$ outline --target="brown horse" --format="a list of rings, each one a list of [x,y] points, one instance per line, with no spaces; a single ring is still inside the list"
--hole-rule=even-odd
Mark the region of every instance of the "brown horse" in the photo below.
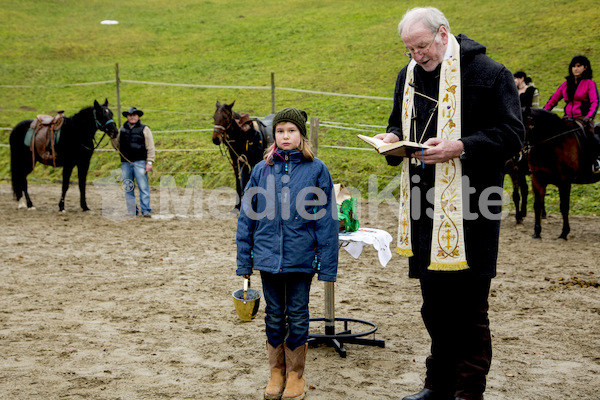
[[[534,196],[534,211],[535,215],[534,238],[541,238],[541,221],[547,185],[552,184],[558,188],[560,200],[560,209],[563,219],[562,231],[559,237],[566,240],[570,230],[568,218],[570,203],[571,184],[575,183],[580,184],[587,184],[600,181],[600,174],[592,174],[592,156],[585,151],[586,146],[581,146],[581,137],[585,137],[583,129],[577,122],[566,119],[562,119],[555,114],[541,109],[533,109],[525,108],[523,112],[523,119],[526,129],[526,141],[531,145],[528,158]]]
[[[236,191],[238,195],[238,201],[235,208],[239,208],[240,203],[239,200],[242,196],[243,186],[241,171],[245,166],[247,171],[255,166],[257,161],[250,157],[243,157],[248,153],[246,133],[241,129],[236,120],[240,120],[240,114],[233,111],[234,101],[230,104],[221,104],[218,100],[216,103],[216,110],[213,116],[214,122],[214,127],[212,136],[212,140],[215,145],[223,145],[226,147],[230,162],[234,171],[236,184]],[[272,114],[261,120],[254,118],[255,126],[262,135],[262,142],[265,148],[273,142],[271,128]]]

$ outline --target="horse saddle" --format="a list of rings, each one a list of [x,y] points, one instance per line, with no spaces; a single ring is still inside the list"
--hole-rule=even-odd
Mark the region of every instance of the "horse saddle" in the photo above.
[[[274,141],[272,129],[272,121],[275,114],[270,114],[263,118],[262,120],[257,118],[253,119],[253,124],[255,129],[261,133],[263,137],[263,143],[266,143],[265,148],[269,147]]]
[[[36,154],[39,156],[38,160],[46,165],[50,165],[57,166],[57,156],[55,146],[59,141],[60,135],[60,130],[64,121],[64,116],[63,111],[59,111],[57,115],[53,116],[49,115],[37,115],[37,119],[33,120],[25,137],[25,144],[29,146],[32,153],[32,169],[35,165],[36,159]]]

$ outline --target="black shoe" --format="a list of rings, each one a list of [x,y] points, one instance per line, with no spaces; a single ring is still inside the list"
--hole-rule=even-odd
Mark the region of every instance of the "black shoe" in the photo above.
[[[452,400],[454,396],[447,396],[445,397],[430,389],[424,388],[420,392],[405,397],[401,400]]]

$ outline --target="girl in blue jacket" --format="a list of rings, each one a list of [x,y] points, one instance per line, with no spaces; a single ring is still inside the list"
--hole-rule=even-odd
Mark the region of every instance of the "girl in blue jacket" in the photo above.
[[[301,109],[287,108],[276,113],[273,119],[274,144],[266,150],[264,160],[257,164],[244,191],[236,235],[237,247],[237,274],[248,278],[254,270],[260,271],[265,302],[267,346],[271,376],[265,392],[265,399],[303,399],[306,391],[306,382],[303,374],[306,356],[309,325],[309,292],[313,276],[316,272],[319,280],[332,282],[336,281],[338,258],[338,232],[339,228],[332,179],[326,165],[314,156],[306,131],[307,114]]]

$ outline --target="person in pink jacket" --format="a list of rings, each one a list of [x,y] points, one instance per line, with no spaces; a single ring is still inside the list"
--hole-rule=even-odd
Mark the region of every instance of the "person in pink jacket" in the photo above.
[[[598,110],[599,104],[599,99],[598,90],[596,84],[592,79],[592,71],[591,64],[588,58],[582,55],[576,55],[571,61],[569,68],[569,74],[553,95],[550,98],[544,107],[545,110],[551,111],[560,100],[564,99],[566,103],[565,108],[565,117],[577,120],[582,123],[591,145],[595,160],[593,167],[593,173],[600,173],[600,138],[594,134],[594,119]]]

